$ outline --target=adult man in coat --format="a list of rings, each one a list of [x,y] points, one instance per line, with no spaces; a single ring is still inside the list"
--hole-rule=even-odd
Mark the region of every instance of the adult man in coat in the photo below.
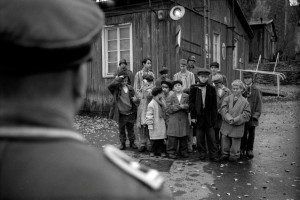
[[[45,200],[68,199],[165,199],[165,195],[160,190],[155,192],[108,160],[109,155],[105,156],[102,150],[94,149],[84,142],[84,138],[73,130],[74,115],[79,109],[84,98],[87,84],[87,63],[91,55],[92,45],[95,37],[99,35],[104,23],[104,16],[100,9],[90,0],[28,0],[24,1],[14,0],[2,0],[0,8],[1,17],[0,36],[1,62],[0,67],[0,161],[0,199],[41,199]]]

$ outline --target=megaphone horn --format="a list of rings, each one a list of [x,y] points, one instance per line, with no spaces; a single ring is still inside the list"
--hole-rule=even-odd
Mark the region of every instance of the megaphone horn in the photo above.
[[[174,6],[170,11],[170,17],[174,20],[178,20],[182,18],[184,16],[185,12],[185,8],[182,6],[176,5],[178,6]]]

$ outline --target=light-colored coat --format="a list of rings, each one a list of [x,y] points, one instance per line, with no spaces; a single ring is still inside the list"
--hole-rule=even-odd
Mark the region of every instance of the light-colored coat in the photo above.
[[[159,109],[162,109],[160,105],[159,105],[153,98],[149,104],[148,104],[146,116],[146,124],[148,125],[149,133],[150,140],[161,139],[165,139],[166,137],[166,126],[165,121],[163,115],[161,116],[159,116]]]
[[[217,121],[215,125],[215,128],[220,128],[222,124],[223,120],[221,114],[221,109],[222,103],[225,97],[229,96],[231,93],[231,91],[226,87],[225,86],[222,90],[224,91],[222,92],[221,96],[219,95],[218,90],[216,87],[217,99],[217,104],[218,112]]]
[[[181,71],[175,74],[173,78],[174,82],[176,80],[181,80],[183,83],[183,88],[182,88],[183,90],[188,89],[192,86],[191,85],[195,84],[195,75],[191,72],[187,70],[186,72],[187,76],[186,78],[186,82],[184,84],[184,80],[183,82],[182,79],[183,73],[182,75]]]
[[[243,137],[244,131],[244,123],[248,121],[250,118],[251,113],[250,106],[247,100],[242,96],[240,96],[234,106],[233,105],[234,95],[232,94],[228,96],[224,98],[224,100],[221,107],[221,112],[223,119],[223,121],[220,132],[224,135],[226,135],[230,137],[239,138]],[[234,122],[233,124],[229,124],[230,119],[234,118]]]
[[[172,95],[167,98],[167,103],[166,101],[167,106],[167,110],[166,111],[169,116],[168,125],[167,135],[169,136],[182,137],[187,135],[188,131],[192,131],[189,125],[188,116],[188,108],[189,110],[188,100],[189,98],[187,94],[183,93],[182,94],[181,101],[179,102],[175,92]],[[183,109],[179,106],[180,104],[184,105]]]

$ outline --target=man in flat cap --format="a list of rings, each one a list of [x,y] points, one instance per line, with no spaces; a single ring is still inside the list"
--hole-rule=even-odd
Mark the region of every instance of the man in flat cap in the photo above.
[[[198,73],[198,77],[200,81],[199,84],[196,84],[191,87],[189,99],[189,107],[191,114],[191,120],[194,125],[195,130],[196,128],[197,147],[200,154],[200,160],[205,160],[208,152],[208,157],[213,161],[219,161],[217,146],[216,145],[214,128],[217,118],[217,104],[216,91],[214,87],[208,83],[208,77],[210,73],[209,69],[201,68]],[[206,145],[209,148],[207,153]]]
[[[193,73],[187,70],[187,60],[185,59],[180,59],[179,63],[180,65],[180,71],[174,75],[173,80],[173,81],[178,80],[182,81],[182,88],[185,93],[185,90],[190,88],[191,85],[195,84],[195,78]]]
[[[244,134],[241,141],[241,156],[243,157],[250,158],[250,159],[254,157],[253,151],[255,136],[255,129],[259,124],[259,120],[262,110],[262,101],[261,92],[255,85],[253,80],[254,74],[250,72],[244,72],[243,74],[243,78],[245,85],[245,89],[242,95],[246,98],[250,105],[251,112],[251,116],[249,121],[245,123],[245,125]]]
[[[160,87],[161,86],[161,82],[164,81],[168,81],[168,82],[172,81],[168,78],[168,74],[169,72],[168,68],[167,68],[163,66],[159,72],[159,73],[161,76],[155,81],[155,85],[156,87]]]
[[[104,154],[102,150],[94,149],[87,144],[82,136],[73,130],[74,115],[80,107],[85,95],[87,80],[87,62],[90,58],[91,48],[95,37],[99,35],[104,22],[104,16],[100,9],[90,0],[28,0],[24,1],[14,0],[2,0],[0,8],[1,19],[0,34],[0,49],[1,53],[0,70],[0,158],[1,162],[0,181],[0,199],[123,199],[165,199],[165,195],[160,190],[155,192],[108,160],[111,156]]]
[[[222,77],[223,81],[223,85],[227,87],[228,87],[227,83],[227,79],[226,76],[220,73],[220,67],[218,62],[213,62],[210,64],[210,68],[211,74],[210,73],[208,81],[211,85],[212,83],[213,85],[212,78],[217,75],[221,75],[223,78]]]
[[[133,72],[129,69],[127,67],[127,63],[126,59],[121,59],[119,62],[119,66],[116,71],[114,75],[116,76],[114,77],[119,76],[117,75],[121,72],[125,72],[127,74],[128,80],[128,84],[132,86],[133,86],[134,80]]]
[[[196,59],[194,55],[190,55],[187,60],[187,70],[191,71],[195,76],[195,82],[198,83],[199,81],[197,74],[197,73],[200,69],[200,67],[196,65]]]

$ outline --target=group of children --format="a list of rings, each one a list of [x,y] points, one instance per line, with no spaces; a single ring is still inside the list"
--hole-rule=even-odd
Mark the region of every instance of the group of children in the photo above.
[[[125,70],[119,72],[112,83],[108,87],[114,97],[111,113],[111,117],[119,122],[119,130],[121,146],[122,150],[126,148],[126,137],[125,129],[126,127],[131,148],[137,148],[135,143],[134,124],[136,123],[138,129],[139,149],[140,152],[148,150],[151,157],[158,155],[175,159],[179,156],[187,158],[192,151],[191,149],[193,136],[196,138],[196,143],[197,149],[200,155],[200,160],[209,159],[216,162],[223,160],[235,161],[242,156],[252,158],[253,156],[253,146],[255,134],[255,127],[258,126],[258,121],[261,111],[261,95],[259,90],[253,83],[253,75],[250,73],[244,73],[244,83],[238,79],[231,83],[232,91],[226,87],[226,77],[218,72],[219,63],[211,63],[211,70],[200,68],[191,81],[187,80],[186,71],[186,60],[180,59],[181,72],[175,76],[172,82],[167,77],[168,69],[164,67],[160,72],[162,76],[156,82],[153,72],[151,72],[151,60],[147,58],[142,61],[143,69],[136,73],[134,80],[134,87],[128,84],[129,78]]]

